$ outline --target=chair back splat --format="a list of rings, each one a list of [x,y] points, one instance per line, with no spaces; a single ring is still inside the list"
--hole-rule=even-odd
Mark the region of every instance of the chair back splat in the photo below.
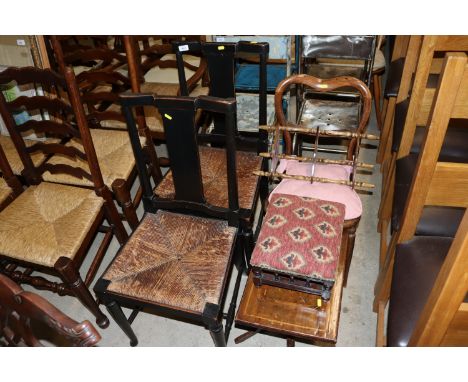
[[[192,209],[215,217],[226,218],[234,223],[239,209],[236,167],[235,116],[236,108],[234,99],[227,100],[206,96],[201,96],[197,98],[181,97],[159,97],[151,95],[121,95],[121,101],[129,128],[132,144],[137,160],[138,171],[143,189],[143,198],[146,211],[154,211],[161,208],[166,209]],[[225,115],[227,129],[225,138],[227,167],[228,208],[210,205],[206,201],[203,190],[198,141],[195,123],[195,114],[198,109]],[[157,108],[163,117],[164,126],[176,197],[172,199],[159,198],[154,195],[142,161],[143,155],[136,131],[136,127],[131,108],[141,106],[152,106]]]

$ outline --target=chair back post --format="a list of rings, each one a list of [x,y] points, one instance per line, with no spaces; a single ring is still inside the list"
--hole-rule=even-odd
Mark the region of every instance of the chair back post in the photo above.
[[[275,92],[275,111],[277,118],[277,124],[281,126],[287,126],[288,122],[284,114],[282,106],[282,98],[285,91],[292,85],[300,85],[309,87],[316,92],[326,92],[345,87],[352,87],[360,93],[362,105],[360,120],[356,133],[360,134],[364,133],[369,120],[371,109],[372,97],[369,88],[361,81],[356,78],[350,77],[338,77],[330,79],[322,79],[304,74],[299,74],[287,78],[280,82]],[[284,131],[284,139],[286,147],[286,153],[290,155],[292,151],[292,141],[289,131]],[[351,142],[348,148],[348,159],[352,159],[354,153],[358,142],[359,138],[354,138]]]
[[[211,96],[222,98],[235,98],[235,58],[237,53],[238,43],[224,43],[206,42],[202,44],[202,53],[206,58],[208,65],[208,72],[209,70]]]
[[[146,95],[140,94],[122,94],[120,97],[120,102],[122,106],[122,112],[125,118],[132,148],[136,161],[136,166],[141,186],[142,186],[142,198],[145,211],[154,212],[154,208],[152,204],[153,192],[148,172],[145,164],[146,160],[138,132],[138,130],[132,110],[134,106],[138,107],[149,106],[153,105],[154,98],[153,95],[147,94]],[[153,145],[152,141],[150,140],[147,145]]]

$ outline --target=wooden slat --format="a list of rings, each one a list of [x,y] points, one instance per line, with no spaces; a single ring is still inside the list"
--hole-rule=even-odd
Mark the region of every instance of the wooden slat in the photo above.
[[[428,193],[426,199],[425,204],[428,205],[451,206],[468,207],[468,164],[442,162],[438,162],[430,184]]]

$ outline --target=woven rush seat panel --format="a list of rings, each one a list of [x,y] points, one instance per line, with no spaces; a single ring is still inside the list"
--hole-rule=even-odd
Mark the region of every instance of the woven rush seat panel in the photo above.
[[[16,175],[20,175],[24,168],[23,164],[19,156],[12,140],[9,136],[0,135],[0,144],[5,153],[5,154],[14,174]],[[38,166],[43,163],[46,157],[42,152],[36,152],[31,154],[31,158],[35,166]],[[31,146],[38,142],[35,140],[29,140],[25,139],[24,141],[27,147]],[[56,139],[51,138],[46,140],[49,142],[58,142],[58,140]]]
[[[53,267],[58,258],[63,256],[73,259],[100,212],[103,205],[103,199],[97,196],[93,190],[43,182],[37,186],[32,186],[28,188],[0,213],[0,254],[13,258],[49,267]]]
[[[275,194],[270,203],[250,262],[252,266],[270,270],[322,280],[334,280],[340,252],[345,209],[344,205],[337,203],[311,198],[280,194]]]
[[[203,187],[205,196],[207,202],[215,206],[224,207],[228,207],[227,179],[226,170],[226,153],[223,149],[200,146],[199,148]],[[248,152],[237,151],[236,157],[239,203],[241,209],[252,209],[258,181],[258,177],[251,173],[255,170],[260,170],[262,159],[254,153]],[[170,170],[155,190],[155,193],[158,197],[170,199],[175,198],[175,193],[172,175]]]
[[[358,128],[359,104],[356,102],[347,102],[330,100],[308,99],[304,101],[304,106],[301,117],[300,123],[306,127],[316,129],[317,127],[324,130],[354,130]]]
[[[110,188],[113,181],[117,179],[128,179],[135,165],[135,161],[130,142],[128,132],[124,131],[114,131],[98,129],[90,129],[102,175],[105,183]],[[46,171],[43,175],[44,180],[52,182],[92,187],[94,185],[88,179],[82,178],[82,179],[66,174],[52,174]],[[56,154],[47,162],[53,164],[64,164],[82,168],[89,172],[89,168],[87,162],[77,158],[73,159],[62,155]],[[80,142],[72,141],[66,145],[76,147],[82,150],[82,146]]]
[[[176,96],[179,88],[179,84],[165,83],[161,83],[147,82],[141,85],[141,93],[153,93],[159,95],[172,96]],[[164,133],[163,122],[160,114],[156,108],[152,107],[144,107],[144,111],[148,127],[151,131],[156,132]],[[202,95],[208,95],[209,87],[204,87],[198,84],[190,94],[190,96],[195,97]]]
[[[229,227],[226,221],[210,219],[179,214],[159,210],[156,214],[147,213],[136,230],[102,277],[110,282],[107,290],[122,295],[140,299],[150,303],[202,313],[206,303],[219,304],[225,282],[227,270],[237,228]]]
[[[12,189],[11,189],[3,178],[0,178],[0,205],[5,201],[12,192]]]

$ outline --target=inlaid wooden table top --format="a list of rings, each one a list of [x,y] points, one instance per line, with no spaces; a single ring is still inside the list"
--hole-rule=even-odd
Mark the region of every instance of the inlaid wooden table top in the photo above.
[[[345,245],[342,245],[340,260],[337,266],[335,284],[332,290],[330,301],[321,300],[321,304],[318,303],[319,296],[267,285],[255,286],[253,282],[253,275],[250,273],[236,317],[236,323],[251,328],[299,339],[312,340],[317,340],[336,343],[337,337],[342,295],[344,270],[346,261]]]

